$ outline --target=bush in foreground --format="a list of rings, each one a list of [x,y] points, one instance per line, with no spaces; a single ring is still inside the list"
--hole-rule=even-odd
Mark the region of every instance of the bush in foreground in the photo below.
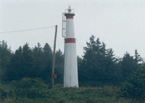
[[[12,86],[16,87],[15,88],[14,91],[10,91],[11,93],[15,92],[13,93],[17,96],[16,97],[20,96],[19,97],[35,98],[39,97],[41,98],[46,97],[47,91],[44,90],[47,89],[48,86],[41,80],[43,79],[37,78],[38,79],[27,78],[23,78],[23,79],[17,82],[16,81],[12,81]]]
[[[143,103],[145,100],[145,65],[140,69],[139,69],[126,80],[123,84],[121,88],[121,95],[126,98],[130,98],[133,100],[131,101],[132,103],[135,102],[140,101],[138,102]]]
[[[119,87],[115,86],[111,86],[95,87],[89,87],[71,88],[64,88],[61,83],[56,85],[52,88],[50,88],[39,79],[38,79],[25,78],[21,80],[16,82],[17,81],[14,81],[8,84],[3,84],[2,89],[3,89],[3,93],[6,93],[2,101],[5,103],[118,103],[116,102],[125,103],[129,103],[130,99],[118,98],[116,98],[119,90]]]

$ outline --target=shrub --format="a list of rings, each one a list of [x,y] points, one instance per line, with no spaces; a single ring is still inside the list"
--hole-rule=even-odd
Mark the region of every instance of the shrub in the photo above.
[[[128,78],[127,79],[127,80],[123,82],[125,83],[123,83],[120,91],[121,95],[122,96],[126,98],[131,98],[133,102],[134,101],[138,101],[142,102],[145,101],[145,66],[144,66],[140,69],[139,69],[133,74]]]
[[[7,92],[5,92],[1,87],[0,89],[0,101],[1,101],[5,98],[7,97]]]
[[[37,79],[29,78],[23,78],[23,79],[17,82],[16,81],[12,81],[12,85],[18,88],[31,88],[34,87],[32,88],[37,87],[47,87],[47,86],[43,81],[41,78],[35,78]]]
[[[43,80],[38,78],[36,79],[28,78],[24,78],[18,82],[14,81],[13,80],[12,85],[16,87],[17,88],[13,91],[16,93],[16,96],[20,96],[29,98],[44,97],[46,96],[47,93],[48,92],[43,89],[47,88],[47,85],[43,83],[45,82],[41,81]]]

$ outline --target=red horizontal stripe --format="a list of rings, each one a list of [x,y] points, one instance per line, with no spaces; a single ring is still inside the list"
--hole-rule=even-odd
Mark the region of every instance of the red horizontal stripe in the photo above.
[[[75,14],[65,14],[67,20],[68,19],[73,19],[73,18]]]
[[[73,19],[73,16],[69,15],[71,16],[66,16],[66,19]]]
[[[76,39],[74,38],[66,38],[65,41],[65,43],[76,43]]]

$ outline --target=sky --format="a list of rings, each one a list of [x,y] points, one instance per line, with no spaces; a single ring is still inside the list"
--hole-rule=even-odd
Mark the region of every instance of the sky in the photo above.
[[[57,39],[56,50],[60,49],[64,52],[64,39],[62,36],[62,13],[70,6],[74,9],[75,15],[74,20],[75,36],[77,40],[77,53],[80,57],[84,54],[83,47],[85,47],[87,42],[89,42],[89,38],[93,35],[97,38],[99,38],[102,43],[103,41],[106,45],[106,48],[112,48],[116,57],[122,57],[127,52],[133,56],[136,48],[138,52],[144,59],[145,55],[145,0],[0,0],[0,41],[5,40],[13,52],[20,47],[18,46],[22,46],[26,43],[28,43],[30,47],[34,47],[38,42],[41,44],[42,48],[46,42],[51,46],[52,50],[53,48],[55,29],[54,25],[58,25]],[[3,33],[2,32],[16,31],[23,30],[39,28],[43,28],[44,27],[51,27],[49,28],[30,31]]]

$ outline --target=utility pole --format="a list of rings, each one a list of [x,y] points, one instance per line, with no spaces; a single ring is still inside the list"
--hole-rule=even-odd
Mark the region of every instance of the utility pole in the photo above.
[[[57,31],[57,24],[55,27],[55,34],[54,43],[53,52],[53,56],[52,67],[52,71],[51,84],[53,88],[54,86],[54,73],[55,61],[55,55],[56,43]]]

